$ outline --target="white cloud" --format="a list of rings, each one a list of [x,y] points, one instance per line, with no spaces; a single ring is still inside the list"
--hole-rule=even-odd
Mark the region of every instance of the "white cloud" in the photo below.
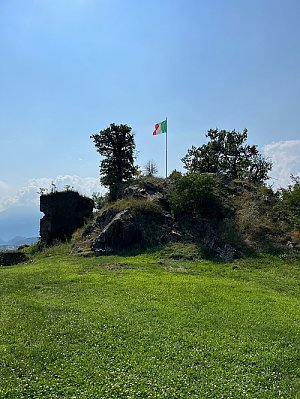
[[[93,192],[105,192],[105,189],[99,184],[99,178],[91,177],[83,177],[67,175],[65,176],[59,176],[55,178],[44,178],[30,179],[25,187],[22,188],[12,195],[10,187],[4,182],[0,182],[0,192],[2,193],[0,201],[0,212],[13,206],[39,206],[39,194],[41,187],[50,191],[52,182],[59,191],[64,190],[65,186],[69,186],[83,195],[91,197]]]
[[[291,182],[290,175],[300,176],[300,140],[292,140],[288,141],[283,141],[271,143],[266,145],[264,149],[265,156],[271,160],[273,164],[272,170],[270,174],[270,183],[273,184],[274,188],[287,187]]]
[[[6,182],[2,181],[0,181],[0,190],[4,190],[8,188],[9,188],[9,186]]]
[[[3,202],[8,198],[14,194],[14,188],[4,181],[1,181],[0,179],[0,212],[4,209],[2,205]]]

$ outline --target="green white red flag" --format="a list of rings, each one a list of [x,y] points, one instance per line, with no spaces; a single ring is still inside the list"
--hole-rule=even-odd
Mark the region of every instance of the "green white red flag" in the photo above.
[[[157,134],[167,133],[167,119],[163,121],[159,123],[157,123],[155,125],[155,130],[153,131],[153,135],[159,135]]]

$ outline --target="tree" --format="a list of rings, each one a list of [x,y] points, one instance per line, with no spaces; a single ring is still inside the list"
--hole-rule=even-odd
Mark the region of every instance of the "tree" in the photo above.
[[[94,202],[94,207],[96,210],[100,210],[108,200],[108,193],[103,194],[99,192],[93,192],[91,197]]]
[[[300,177],[295,176],[291,176],[292,178],[292,184],[285,189],[281,189],[282,206],[287,215],[290,222],[295,229],[300,229]]]
[[[193,146],[188,151],[187,155],[182,159],[185,168],[188,172],[215,173],[222,175],[230,179],[247,179],[255,183],[262,182],[268,178],[268,173],[271,169],[272,165],[270,162],[265,160],[259,152],[256,145],[251,146],[246,144],[247,136],[247,128],[241,133],[234,131],[229,131],[214,129],[210,129],[206,135],[210,141],[200,147]]]
[[[145,164],[145,166],[144,170],[145,176],[151,177],[155,176],[158,172],[158,168],[154,161],[150,160]]]
[[[119,197],[122,183],[131,179],[137,174],[137,169],[134,165],[135,142],[131,127],[124,124],[118,125],[112,123],[110,126],[96,134],[91,136],[99,154],[105,158],[100,161],[100,181],[104,186],[109,187],[111,200]]]

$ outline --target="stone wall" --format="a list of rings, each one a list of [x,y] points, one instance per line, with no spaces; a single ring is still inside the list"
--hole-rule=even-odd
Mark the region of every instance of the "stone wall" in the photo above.
[[[71,238],[73,232],[84,224],[85,220],[91,217],[93,212],[94,202],[89,198],[81,196],[80,194],[74,191],[66,191],[62,192],[57,192],[40,196],[40,211],[46,215],[40,220],[40,230],[41,242],[47,245],[51,245],[56,240],[64,241]]]
[[[24,253],[16,251],[9,251],[5,252],[0,252],[0,266],[8,266],[16,264],[23,262],[27,260],[27,256]]]

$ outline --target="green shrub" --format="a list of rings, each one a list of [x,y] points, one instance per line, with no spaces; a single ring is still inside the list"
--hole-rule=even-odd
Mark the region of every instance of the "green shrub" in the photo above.
[[[26,251],[29,255],[34,256],[36,254],[41,251],[41,242],[39,241],[35,243],[30,245],[26,250]]]
[[[180,177],[179,175],[175,180],[174,184],[169,196],[171,207],[175,214],[190,214],[195,216],[208,217],[216,216],[219,214],[222,207],[220,198],[218,194],[218,189],[219,185],[217,179],[214,175],[210,174],[191,173]]]

